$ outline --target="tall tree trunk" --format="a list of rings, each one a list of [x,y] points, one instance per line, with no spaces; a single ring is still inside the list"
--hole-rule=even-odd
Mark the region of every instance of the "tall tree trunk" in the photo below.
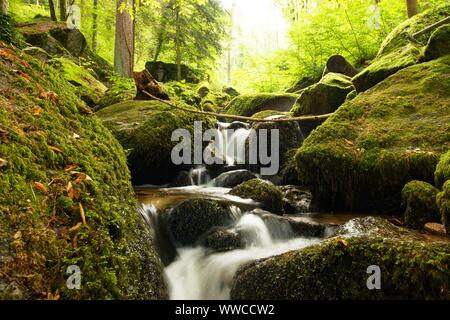
[[[116,25],[114,64],[114,68],[119,75],[123,77],[129,78],[133,75],[134,65],[134,19],[127,10],[119,10],[124,2],[125,4],[134,11],[134,0],[117,0]]]
[[[418,0],[406,0],[406,1],[408,16],[410,18],[418,14],[419,12],[419,5]]]
[[[67,5],[66,0],[59,0],[59,4],[60,18],[61,21],[65,21],[66,20],[67,10]]]
[[[52,21],[57,21],[56,11],[55,9],[55,5],[53,0],[49,0],[49,4],[50,14]]]
[[[181,52],[181,35],[180,14],[180,8],[177,8],[176,15],[176,26],[175,45],[176,55],[177,75],[177,80],[180,81],[181,79],[181,59],[182,61]]]
[[[93,17],[92,24],[92,50],[95,52],[97,52],[97,45],[98,25],[98,0],[93,0],[93,14],[92,19]]]
[[[9,2],[9,0],[0,0],[0,13],[5,14],[5,15],[8,14]]]

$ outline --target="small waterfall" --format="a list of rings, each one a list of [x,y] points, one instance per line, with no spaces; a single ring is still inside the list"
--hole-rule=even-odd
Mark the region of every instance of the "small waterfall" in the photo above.
[[[217,135],[218,141],[212,141],[210,147],[213,150],[215,150],[215,156],[223,160],[226,164],[231,166],[235,164],[244,164],[246,159],[246,142],[250,134],[250,130],[248,126],[244,127],[240,127],[235,129],[230,129],[230,127],[233,127],[232,124],[226,123],[219,123]]]
[[[317,243],[320,239],[300,238],[282,241],[273,238],[268,226],[261,217],[253,214],[244,214],[234,225],[233,230],[241,234],[246,245],[244,249],[239,249],[221,253],[212,253],[203,247],[187,248],[178,248],[178,258],[164,270],[168,280],[171,299],[176,300],[220,300],[229,299],[233,278],[239,267],[249,262],[259,259],[281,254],[290,250],[299,249]]]
[[[191,181],[191,185],[201,186],[206,185],[211,181],[207,168],[203,165],[200,165],[195,168],[191,169],[189,174]]]

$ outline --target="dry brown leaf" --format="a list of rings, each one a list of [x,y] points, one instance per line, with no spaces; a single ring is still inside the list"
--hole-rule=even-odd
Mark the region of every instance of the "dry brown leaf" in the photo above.
[[[48,192],[48,188],[43,184],[39,182],[34,182],[34,187],[40,191],[44,193],[47,193]]]
[[[35,106],[34,108],[33,106],[32,113],[35,117],[36,116],[40,115],[43,111],[43,109],[41,107],[37,106]]]
[[[52,150],[56,152],[61,153],[65,152],[63,150],[58,148],[54,146],[47,146]]]
[[[18,58],[13,50],[6,48],[1,48],[0,51],[0,57],[10,61],[14,61],[18,60]]]
[[[0,158],[0,168],[1,168],[7,165],[8,163],[8,161],[4,159]]]
[[[72,184],[73,183],[69,182],[66,188],[66,192],[67,192],[69,198],[74,199],[78,199],[79,195],[79,191],[73,188]]]
[[[66,165],[64,169],[64,171],[69,172],[69,171],[73,171],[74,169],[78,168],[78,165],[72,164],[68,164],[70,165]]]
[[[16,70],[16,73],[23,78],[28,82],[32,81],[31,80],[31,77],[27,74],[20,70]]]
[[[88,181],[93,181],[91,177],[88,175],[84,173],[77,173],[77,177],[75,181],[74,180],[74,184],[80,184],[81,182]]]
[[[69,229],[69,231],[73,232],[74,231],[78,231],[82,225],[82,223],[80,222],[78,223],[74,226]]]
[[[352,146],[354,146],[354,143],[351,141],[347,139],[344,139],[344,141],[348,144]]]
[[[337,242],[346,247],[348,246],[348,242],[344,239],[338,239]]]
[[[83,224],[86,225],[86,219],[84,209],[81,203],[79,203],[79,210],[81,219]]]
[[[13,237],[15,241],[16,240],[20,238],[21,238],[22,234],[21,235],[21,231],[17,231],[14,235]]]

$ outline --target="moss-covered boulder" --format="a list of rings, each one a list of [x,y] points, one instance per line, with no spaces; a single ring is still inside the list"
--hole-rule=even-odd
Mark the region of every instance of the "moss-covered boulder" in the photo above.
[[[261,203],[261,208],[269,211],[276,214],[282,214],[283,210],[282,201],[282,193],[276,186],[269,182],[261,179],[252,179],[241,184],[233,188],[230,192],[230,194],[238,196],[245,199],[251,199],[260,203]]]
[[[75,91],[78,97],[91,107],[94,107],[99,104],[107,89],[107,88],[103,83],[99,81],[86,69],[84,67],[77,64],[71,60],[62,57],[52,59],[49,63],[53,65],[64,77],[67,81],[75,87]]]
[[[447,152],[441,156],[440,160],[436,167],[436,170],[434,174],[435,184],[438,188],[441,188],[445,182],[445,181],[450,180],[450,151]]]
[[[157,101],[126,101],[100,110],[96,113],[103,121],[106,126],[110,129],[128,153],[128,162],[132,175],[133,183],[138,184],[165,184],[173,181],[179,172],[187,168],[183,165],[177,166],[171,160],[172,149],[180,142],[171,141],[172,133],[178,129],[187,129],[194,140],[194,121],[202,121],[203,130],[214,127],[213,119],[176,109]]]
[[[91,69],[99,80],[106,82],[109,77],[113,75],[113,68],[107,61],[99,56],[90,49],[84,36],[78,29],[68,29],[65,22],[54,22],[48,19],[36,19],[33,21],[20,25],[18,29],[23,36],[26,42],[43,49],[53,56],[62,56],[74,59],[75,62],[81,62],[84,67]]]
[[[447,234],[450,239],[450,180],[447,180],[443,187],[443,192],[439,193],[436,199],[442,217],[442,221],[446,229]]]
[[[407,68],[390,77],[372,89],[357,96],[354,100],[347,102],[338,109],[336,113],[306,139],[296,155],[297,169],[305,184],[310,186],[317,204],[328,209],[358,210],[378,212],[399,212],[401,203],[401,190],[408,181],[419,180],[432,183],[436,165],[441,154],[450,148],[450,81],[448,75],[450,71],[450,55],[440,59]]]
[[[111,81],[111,85],[105,93],[101,98],[98,104],[95,109],[98,110],[121,102],[133,100],[136,96],[137,90],[136,85],[134,79],[129,79],[116,77]]]
[[[202,246],[215,252],[224,252],[243,248],[245,245],[245,241],[243,240],[241,235],[237,232],[235,230],[223,227],[218,227],[210,230],[204,237],[200,242]]]
[[[47,298],[82,299],[162,299],[167,297],[160,260],[153,247],[149,228],[136,210],[137,206],[123,149],[97,117],[87,114],[88,107],[74,94],[74,87],[54,68],[16,49],[0,44],[0,60],[0,262],[0,298],[43,299]],[[81,290],[69,290],[66,285],[67,267],[77,265],[82,273]]]
[[[198,107],[202,99],[200,97],[196,91],[196,85],[184,82],[172,81],[163,84],[163,89],[168,94],[170,98],[176,102],[188,104],[188,105]]]
[[[260,94],[242,95],[236,97],[225,107],[224,112],[228,114],[247,116],[251,116],[256,113],[267,110],[274,110],[280,112],[286,112],[290,111],[293,106],[300,95],[287,93],[283,94],[261,93]]]
[[[328,73],[317,83],[305,89],[301,94],[295,105],[291,111],[294,116],[309,115],[317,115],[331,113],[335,111],[346,99],[347,95],[355,89],[351,81],[351,78],[337,73]]]
[[[348,299],[352,300],[379,299],[450,299],[450,246],[446,243],[426,243],[419,241],[405,241],[394,239],[370,238],[361,237],[344,239],[338,238],[300,250],[290,252],[244,266],[235,275],[231,292],[231,299],[260,300],[297,300]],[[381,290],[369,290],[367,284],[373,270],[368,271],[370,266],[379,266],[381,273]]]
[[[191,199],[182,202],[175,207],[168,213],[166,218],[167,220],[166,224],[173,243],[178,246],[192,246],[207,232],[214,227],[228,226],[232,224],[233,220],[233,216],[229,208],[226,204],[213,200],[197,199]]]
[[[415,41],[411,41],[409,36],[414,33],[420,31],[424,28],[450,15],[450,5],[447,4],[427,11],[407,20],[395,28],[387,37],[384,41],[376,57],[370,66],[365,69],[353,78],[353,82],[358,92],[362,92],[372,87],[378,83],[402,69],[417,63],[422,57],[424,47],[430,37],[430,33],[425,33]]]
[[[436,202],[436,197],[439,191],[437,188],[428,183],[420,181],[411,181],[405,185],[402,191],[402,196],[404,204],[406,207],[404,214],[404,221],[406,226],[417,229],[422,229],[427,222],[441,222],[441,217]]]
[[[428,61],[439,58],[446,55],[450,54],[450,25],[444,25],[439,28],[433,32],[424,51],[423,61]]]

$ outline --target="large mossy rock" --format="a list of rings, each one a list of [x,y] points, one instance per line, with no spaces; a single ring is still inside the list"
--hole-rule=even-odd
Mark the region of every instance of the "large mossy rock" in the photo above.
[[[18,50],[0,44],[0,69],[0,294],[0,298],[43,299],[59,296],[64,299],[163,299],[167,297],[160,260],[153,248],[151,234],[143,219],[137,212],[137,206],[123,149],[97,117],[85,113],[87,107],[76,95],[73,88],[56,69]],[[76,264],[82,272],[80,290],[69,290],[66,285],[67,267]]]
[[[195,199],[191,199],[182,202],[172,209],[166,216],[168,232],[174,244],[178,246],[192,246],[207,232],[214,227],[225,227],[231,225],[233,221],[233,216],[230,209],[227,205],[214,200]]]
[[[107,88],[103,83],[98,80],[83,67],[68,59],[60,57],[62,58],[53,58],[49,63],[59,70],[67,81],[75,87],[75,91],[78,97],[91,107],[94,107],[99,104],[107,89]]]
[[[251,116],[259,112],[267,110],[274,110],[280,112],[289,112],[295,103],[299,96],[298,94],[293,94],[287,93],[283,94],[263,93],[258,94],[236,96],[226,107],[224,111],[228,114],[246,116]]]
[[[333,73],[328,73],[317,83],[305,89],[301,94],[295,105],[291,110],[294,116],[309,115],[320,115],[334,112],[338,107],[344,103],[348,94],[354,90],[354,87],[350,78],[344,75]]]
[[[358,210],[389,213],[387,212],[400,212],[401,190],[406,183],[413,180],[419,180],[432,183],[436,165],[441,154],[450,148],[450,77],[450,55],[440,59],[407,68],[390,77],[372,89],[347,102],[338,109],[336,113],[306,139],[296,155],[297,170],[304,183],[311,188],[317,204],[326,209]]]
[[[428,61],[439,58],[446,55],[450,54],[450,25],[444,25],[434,31],[432,34],[424,51],[423,61]]]
[[[259,300],[285,300],[358,299],[450,299],[450,246],[446,243],[426,243],[419,241],[406,241],[391,239],[358,237],[345,239],[338,238],[329,240],[321,244],[288,253],[244,266],[238,271],[234,279],[231,294],[231,299]],[[369,290],[367,286],[368,278],[373,273],[367,273],[368,267],[374,265],[380,267],[381,273],[381,290]]]
[[[446,229],[447,234],[450,239],[450,180],[447,180],[443,187],[443,191],[437,195],[437,203],[440,210],[440,212],[442,216],[442,221]]]
[[[370,66],[365,69],[353,78],[353,82],[358,92],[362,92],[372,87],[378,83],[402,69],[415,64],[422,58],[424,48],[427,42],[430,37],[430,33],[426,33],[419,37],[416,42],[411,41],[409,36],[414,33],[420,31],[426,27],[450,15],[450,5],[447,4],[427,11],[407,20],[395,28],[387,37],[384,41],[376,57]]]
[[[441,217],[436,202],[436,197],[439,192],[439,190],[432,185],[428,183],[420,181],[411,181],[405,185],[402,191],[403,202],[406,206],[404,217],[405,225],[412,228],[418,229],[422,229],[427,222],[441,222]]]
[[[65,22],[54,22],[48,19],[35,19],[34,21],[25,24],[21,24],[18,29],[23,36],[26,42],[43,49],[53,56],[63,56],[73,58],[81,61],[86,64],[86,68],[90,68],[95,72],[96,76],[101,81],[106,82],[113,73],[113,68],[107,61],[96,54],[88,47],[85,36],[77,29],[68,29]]]
[[[261,203],[261,208],[269,211],[276,214],[282,214],[283,210],[282,193],[276,186],[269,182],[264,180],[258,179],[252,179],[241,184],[233,188],[230,192],[230,194],[238,196],[245,199],[251,199]]]
[[[97,114],[120,142],[125,150],[129,150],[128,161],[134,184],[163,184],[171,182],[175,179],[179,172],[186,168],[182,166],[176,166],[171,159],[172,150],[179,142],[171,141],[172,133],[178,129],[187,129],[194,140],[194,121],[201,121],[204,130],[214,127],[214,120],[197,114],[179,110],[166,105],[158,101],[127,101],[99,110]]]

